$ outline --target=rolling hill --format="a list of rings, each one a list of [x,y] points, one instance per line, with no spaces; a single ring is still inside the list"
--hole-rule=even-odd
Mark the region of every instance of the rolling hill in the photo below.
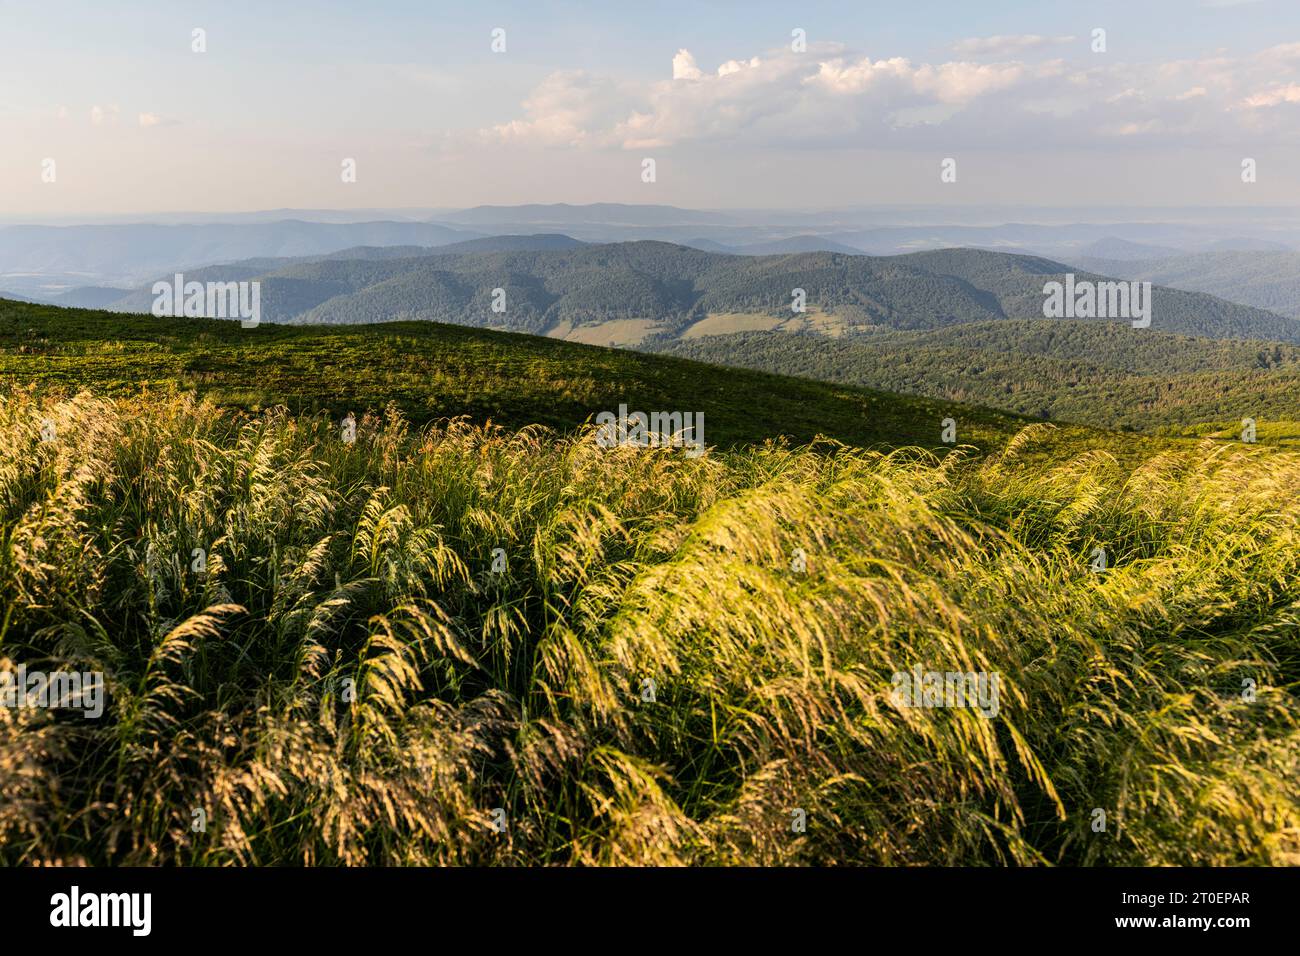
[[[836,332],[870,329],[925,330],[973,322],[1042,318],[1044,283],[1060,279],[1071,268],[1048,259],[969,249],[944,249],[883,258],[822,251],[741,257],[653,241],[590,245],[561,236],[492,237],[408,257],[327,255],[284,263],[264,260],[191,270],[187,278],[206,280],[256,279],[262,283],[263,321],[302,324],[353,324],[399,320],[435,321],[564,336],[609,322],[638,323],[627,345],[652,337],[675,337],[711,315],[753,315],[803,322],[791,309],[793,289],[803,289],[809,310]],[[1155,287],[1152,330],[1215,338],[1250,338],[1300,342],[1300,322],[1200,293]],[[146,312],[152,299],[148,286],[106,307]],[[1077,279],[1102,281],[1102,276],[1079,272]]]
[[[1076,258],[1083,258],[1103,260],[1138,261],[1165,258],[1179,254],[1179,250],[1167,247],[1134,242],[1115,237],[1105,237],[1089,244],[1079,251]]]
[[[1266,309],[1293,319],[1300,319],[1300,253],[1265,248],[1256,250],[1237,250],[1204,252],[1143,261],[1120,261],[1085,257],[1075,260],[1081,268],[1123,278],[1149,281],[1174,288],[1205,293],[1257,308]]]
[[[1064,322],[1038,319],[975,323],[916,333],[875,333],[843,338],[773,332],[748,332],[655,343],[656,351],[699,360],[991,407],[1054,421],[1069,421],[1128,431],[1171,433],[1202,422],[1235,423],[1248,416],[1262,423],[1300,421],[1300,348],[1289,344],[1252,340],[1219,340],[1152,333],[1119,323]]]
[[[917,444],[939,448],[943,418],[957,419],[959,441],[988,450],[999,447],[1026,422],[1014,415],[744,370],[707,367],[685,360],[594,347],[544,338],[439,324],[410,322],[341,327],[261,326],[251,330],[220,320],[159,318],[57,308],[0,300],[0,382],[11,387],[74,390],[85,388],[106,396],[189,390],[225,405],[249,409],[281,404],[294,411],[381,411],[391,404],[417,423],[460,416],[515,428],[538,424],[569,431],[624,402],[633,410],[704,411],[706,441],[723,447],[783,437],[805,444],[820,435],[858,446]],[[1084,429],[1062,430],[1060,441],[1102,440]]]

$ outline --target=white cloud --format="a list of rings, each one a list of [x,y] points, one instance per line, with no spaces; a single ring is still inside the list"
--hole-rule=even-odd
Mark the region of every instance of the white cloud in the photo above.
[[[687,49],[679,49],[672,62],[673,80],[699,80],[705,75],[698,67],[692,54]]]
[[[150,127],[160,125],[163,121],[162,117],[157,114],[151,113],[140,113],[138,116],[138,123],[140,127]]]
[[[482,132],[497,141],[527,145],[651,149],[695,142],[794,148],[820,146],[960,148],[970,145],[1023,149],[1089,146],[1140,141],[1223,145],[1248,132],[1253,138],[1300,139],[1300,126],[1269,107],[1300,103],[1300,43],[1287,43],[1235,58],[1219,54],[1198,60],[1134,63],[1079,53],[1074,59],[915,62],[903,57],[874,59],[829,46],[803,54],[780,50],[707,68],[684,48],[672,58],[672,79],[646,83],[621,82],[579,71],[550,74],[525,100],[521,117]],[[1016,40],[1029,49],[1066,38],[996,38],[986,42]]]
[[[630,107],[629,93],[614,81],[578,70],[553,72],[540,83],[523,103],[524,117],[495,126],[482,132],[485,137],[503,142],[548,146],[611,145],[611,129]]]
[[[704,79],[707,75],[703,70],[699,68],[693,55],[687,49],[679,49],[672,62],[672,75],[674,80],[686,80],[691,81]],[[730,60],[722,64],[717,68],[716,74],[719,78],[760,66],[761,60],[756,56],[747,61],[735,60]]]
[[[1270,108],[1283,104],[1300,103],[1300,84],[1292,83],[1252,95],[1246,99],[1245,104],[1248,108],[1255,109]]]
[[[754,57],[747,61],[730,60],[718,67],[717,72],[718,76],[725,76],[740,72],[748,68],[757,68],[761,62],[758,57]]]

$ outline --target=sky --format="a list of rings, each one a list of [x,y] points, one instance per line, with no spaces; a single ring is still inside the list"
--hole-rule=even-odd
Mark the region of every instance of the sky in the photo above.
[[[459,207],[530,202],[645,202],[704,208],[820,209],[880,203],[1053,205],[1300,205],[1300,0],[923,0],[829,3],[710,0],[578,3],[295,2],[77,2],[0,0],[0,219],[297,208]],[[1242,181],[1245,160],[1253,160],[1254,181]]]

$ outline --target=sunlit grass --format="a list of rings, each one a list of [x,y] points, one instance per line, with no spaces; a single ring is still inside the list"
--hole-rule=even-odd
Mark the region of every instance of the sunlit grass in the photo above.
[[[234,413],[187,397],[49,400],[17,393],[0,401],[0,665],[104,671],[110,690],[104,719],[0,708],[0,859],[7,863],[368,864],[1255,864],[1300,862],[1300,652],[1300,455],[1241,444],[1190,444],[1131,467],[1095,449],[1066,459],[1041,454],[1050,429],[1033,425],[994,458],[773,444],[690,459],[667,449],[599,449],[589,433],[509,432],[452,421],[414,429],[397,412],[360,418],[352,445],[329,417]],[[1001,705],[994,720],[964,708],[902,708],[890,696],[893,672],[914,668],[998,673]],[[54,420],[57,440],[41,442],[42,418]],[[1105,572],[1089,568],[1096,547],[1109,556]],[[806,832],[791,830],[795,809],[806,812]]]

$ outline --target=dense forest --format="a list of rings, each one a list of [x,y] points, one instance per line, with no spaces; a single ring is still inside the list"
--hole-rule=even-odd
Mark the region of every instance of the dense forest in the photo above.
[[[984,405],[1044,419],[1076,422],[1123,430],[1158,431],[1204,422],[1234,422],[1244,418],[1294,421],[1300,418],[1300,348],[1283,343],[1246,340],[1218,340],[1158,334],[1116,323],[1039,320],[980,323],[921,333],[864,334],[837,338],[780,332],[754,332],[677,341],[658,340],[648,347],[681,357],[903,393]]]

